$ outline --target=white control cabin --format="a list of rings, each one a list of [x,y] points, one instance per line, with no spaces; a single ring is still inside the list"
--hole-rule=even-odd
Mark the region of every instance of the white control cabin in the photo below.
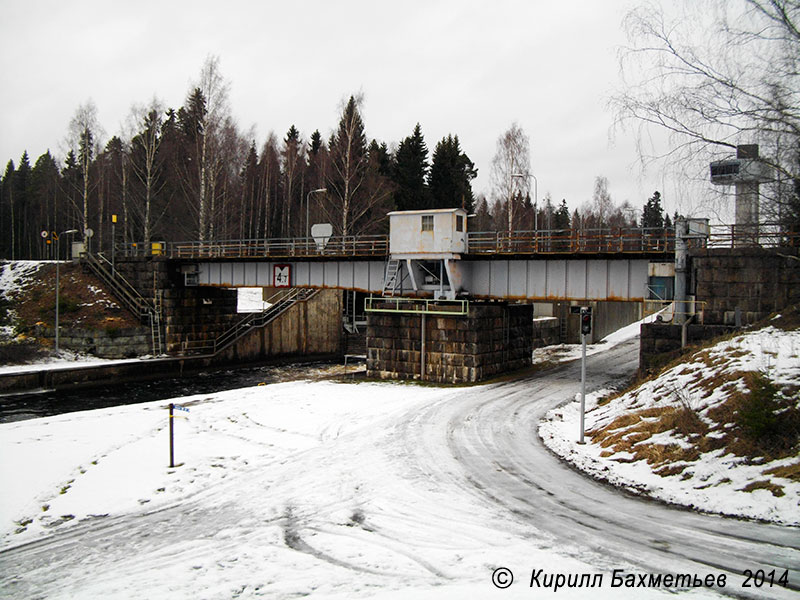
[[[390,253],[393,259],[434,259],[451,258],[467,252],[467,212],[459,207],[449,209],[434,209],[390,212]]]

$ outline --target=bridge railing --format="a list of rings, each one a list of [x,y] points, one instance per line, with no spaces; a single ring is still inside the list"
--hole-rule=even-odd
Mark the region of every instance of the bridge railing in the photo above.
[[[767,248],[794,247],[800,247],[800,230],[792,231],[777,223],[768,223],[756,225],[711,225],[707,246],[711,248],[720,248],[743,247],[749,246]]]
[[[675,246],[674,230],[661,228],[606,228],[602,229],[572,229],[502,232],[469,232],[467,238],[468,254],[500,254],[505,253],[536,254],[607,253],[673,253]]]
[[[134,243],[121,246],[119,253],[126,256],[162,255],[172,258],[200,259],[207,258],[219,259],[232,258],[286,258],[332,256],[383,257],[388,255],[389,245],[388,235],[365,235],[361,236],[332,236],[322,245],[312,238],[280,238],[256,239],[200,241],[168,242],[154,242],[150,244]]]

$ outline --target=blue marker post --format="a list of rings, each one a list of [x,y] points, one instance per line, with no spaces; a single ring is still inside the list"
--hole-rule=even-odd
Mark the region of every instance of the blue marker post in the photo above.
[[[175,468],[174,457],[174,419],[179,417],[182,418],[188,418],[188,416],[175,415],[174,410],[184,411],[188,413],[189,409],[180,405],[176,405],[173,403],[169,403],[169,427],[170,449],[170,468]]]
[[[169,407],[169,430],[170,452],[170,468],[174,468],[174,425],[173,427],[174,419],[174,404],[170,402]]]

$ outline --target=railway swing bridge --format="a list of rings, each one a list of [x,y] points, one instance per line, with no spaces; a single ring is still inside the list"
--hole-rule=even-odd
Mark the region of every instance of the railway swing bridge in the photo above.
[[[256,287],[292,290],[295,298],[304,300],[313,289],[337,289],[366,294],[368,373],[381,377],[420,378],[441,381],[476,381],[530,363],[531,345],[530,325],[534,303],[645,302],[675,301],[675,318],[696,312],[689,284],[688,251],[738,244],[736,227],[712,228],[705,219],[680,220],[676,229],[617,228],[613,229],[497,232],[467,232],[467,212],[457,209],[389,212],[389,235],[332,236],[329,226],[314,226],[311,238],[177,242],[127,246],[117,256],[147,255],[166,262],[180,277],[184,289]],[[761,227],[758,244],[784,244],[786,238],[777,228]],[[150,308],[152,322],[160,319],[157,306]]]

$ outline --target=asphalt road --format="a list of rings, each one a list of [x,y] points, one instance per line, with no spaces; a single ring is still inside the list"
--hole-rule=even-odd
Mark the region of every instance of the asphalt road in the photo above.
[[[418,422],[448,421],[446,441],[452,454],[465,469],[464,490],[483,495],[518,518],[554,536],[560,544],[596,552],[612,568],[616,561],[638,565],[640,573],[670,573],[727,574],[726,592],[746,597],[765,598],[797,598],[800,587],[800,529],[700,514],[641,498],[584,476],[556,457],[543,444],[536,433],[539,420],[561,400],[572,399],[579,390],[580,364],[577,360],[546,375],[466,392],[458,404],[435,404],[419,416]],[[637,368],[638,338],[587,358],[587,389],[596,389],[624,379]],[[744,570],[793,571],[789,588],[742,588]]]

